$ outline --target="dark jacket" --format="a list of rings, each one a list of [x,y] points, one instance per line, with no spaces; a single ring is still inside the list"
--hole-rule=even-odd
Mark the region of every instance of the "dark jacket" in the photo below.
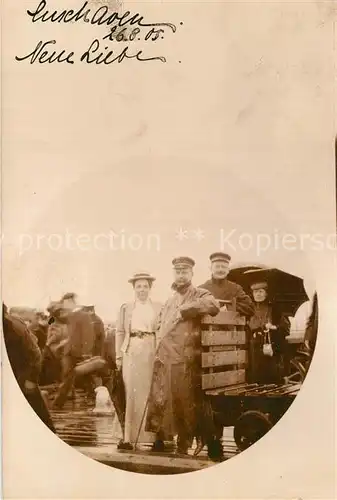
[[[269,332],[270,339],[275,353],[281,352],[285,346],[285,339],[290,333],[290,321],[287,315],[282,310],[278,304],[274,303],[262,304],[263,315],[259,309],[259,305],[256,306],[255,313],[250,319],[249,324],[252,334],[256,333],[263,334],[265,327],[265,325],[269,322],[278,328]],[[262,345],[266,337],[262,334],[261,341]]]
[[[79,358],[83,356],[92,356],[93,354],[95,342],[95,333],[94,328],[90,314],[81,310],[76,310],[70,313],[67,321],[68,329],[69,341],[64,350],[64,355],[69,355],[75,358]]]
[[[289,319],[283,312],[281,307],[275,303],[264,303],[256,305],[256,313],[250,318],[249,325],[251,331],[249,345],[249,361],[248,378],[251,383],[278,384],[283,383],[283,377],[288,373],[287,360],[287,347],[286,338],[289,334],[290,330],[290,323]],[[270,341],[273,351],[273,356],[270,357],[263,354],[263,344]],[[265,332],[267,323],[271,323],[278,328],[269,331],[269,338],[267,338]]]
[[[236,310],[242,315],[248,317],[252,316],[254,313],[254,306],[253,302],[250,297],[246,294],[241,286],[237,284],[226,279],[220,280],[212,278],[198,287],[208,290],[217,300],[231,300],[236,299]]]
[[[44,325],[37,321],[35,321],[30,325],[29,329],[34,335],[36,337],[39,349],[42,351],[44,349],[47,339],[48,329],[48,325]]]
[[[9,360],[13,370],[16,379],[21,389],[24,390],[24,384],[26,380],[36,383],[38,382],[39,375],[41,368],[41,362],[42,360],[41,353],[38,347],[36,338],[28,329],[24,322],[18,318],[4,313],[3,322],[3,326],[4,338]]]
[[[116,366],[116,360],[115,339],[115,330],[110,330],[112,331],[108,331],[104,340],[103,349],[103,357],[107,362],[109,366],[109,367],[114,369]]]
[[[95,338],[94,346],[93,351],[94,356],[102,356],[104,351],[105,331],[104,324],[100,317],[94,313],[91,314],[91,319],[94,330]]]

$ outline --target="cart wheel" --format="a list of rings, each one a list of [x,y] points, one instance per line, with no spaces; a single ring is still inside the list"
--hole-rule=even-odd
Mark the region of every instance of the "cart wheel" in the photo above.
[[[306,368],[304,364],[302,362],[295,358],[290,361],[291,370],[290,375],[286,378],[286,382],[291,383],[301,383],[304,381],[306,374]]]
[[[267,415],[259,411],[247,411],[240,416],[236,422],[234,428],[234,436],[235,442],[240,451],[245,450],[256,442],[262,437],[272,428],[273,424],[269,419]]]

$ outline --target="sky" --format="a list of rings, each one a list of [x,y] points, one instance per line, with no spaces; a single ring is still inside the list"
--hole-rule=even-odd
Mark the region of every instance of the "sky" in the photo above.
[[[326,50],[331,36],[330,28],[312,20],[325,18],[324,7],[302,4],[284,6],[280,17],[275,3],[247,4],[245,17],[228,2],[222,6],[209,4],[207,24],[198,13],[199,5],[186,2],[179,11],[181,18],[196,20],[179,28],[173,38],[167,37],[156,50],[167,55],[167,65],[151,63],[135,66],[134,61],[111,67],[28,66],[14,61],[14,55],[22,52],[22,37],[14,37],[13,33],[25,30],[25,47],[33,46],[46,28],[28,24],[24,11],[15,3],[9,7],[13,20],[10,33],[4,26],[4,36],[11,48],[4,56],[4,66],[11,77],[4,81],[3,142],[3,298],[10,305],[45,307],[49,301],[68,291],[78,292],[80,303],[93,303],[104,320],[114,320],[120,304],[133,297],[128,279],[135,271],[145,270],[157,277],[153,292],[153,299],[165,300],[170,292],[172,276],[172,257],[189,254],[196,262],[194,282],[199,285],[209,277],[209,253],[220,250],[229,251],[234,265],[240,262],[261,262],[313,280],[320,274],[323,251],[313,249],[311,244],[290,249],[273,244],[265,252],[257,247],[257,235],[320,233],[325,239],[334,229],[335,201],[333,183],[333,53]],[[78,27],[77,38],[72,40],[66,26],[54,25],[53,33],[59,44],[77,49],[85,47],[91,39],[86,26]],[[152,19],[163,18],[163,4],[143,4],[144,11]],[[179,24],[180,20],[167,4],[164,19]],[[106,243],[112,230],[120,240],[110,249]],[[250,14],[254,12],[260,23],[250,23]],[[90,242],[79,249],[78,240]],[[310,9],[318,9],[318,17],[313,17]],[[179,230],[188,238],[177,239]],[[121,249],[121,233],[127,241]],[[142,239],[135,250],[131,244]],[[278,27],[279,37],[271,36]],[[248,44],[254,38],[254,51]]]

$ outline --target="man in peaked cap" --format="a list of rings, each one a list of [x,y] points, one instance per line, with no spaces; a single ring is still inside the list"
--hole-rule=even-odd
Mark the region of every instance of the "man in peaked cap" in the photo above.
[[[173,260],[174,276],[174,282],[172,286],[174,293],[164,305],[160,315],[157,336],[157,350],[154,363],[152,381],[148,403],[146,430],[156,433],[157,439],[153,447],[153,451],[162,451],[164,447],[164,440],[176,435],[178,436],[178,453],[186,454],[192,439],[196,432],[197,419],[199,406],[202,401],[201,382],[200,320],[205,314],[216,315],[220,310],[217,302],[209,291],[196,288],[192,283],[194,260],[188,257],[178,257]]]
[[[236,300],[236,309],[239,314],[248,318],[254,314],[254,304],[250,297],[246,294],[241,286],[228,280],[227,276],[229,272],[229,265],[231,258],[227,253],[221,252],[215,252],[210,255],[211,269],[211,278],[198,287],[209,291],[217,300],[228,301]],[[210,458],[221,460],[223,455],[221,441],[223,430],[222,424],[215,423],[215,433],[212,439],[205,437],[208,433],[198,439],[198,452],[200,452],[203,446],[202,442],[207,441],[208,451]]]
[[[248,317],[252,316],[254,313],[254,306],[252,300],[244,291],[241,286],[228,280],[227,276],[229,272],[229,265],[231,258],[228,254],[221,252],[216,252],[210,255],[211,269],[212,277],[199,287],[210,291],[217,300],[230,301],[236,298],[236,310],[242,315]]]

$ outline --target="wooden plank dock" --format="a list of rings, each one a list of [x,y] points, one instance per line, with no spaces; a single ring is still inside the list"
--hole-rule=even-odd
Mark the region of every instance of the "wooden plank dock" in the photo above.
[[[195,442],[189,450],[189,455],[178,455],[174,451],[163,453],[155,453],[150,451],[150,446],[142,445],[135,451],[127,451],[117,450],[117,441],[113,436],[113,421],[114,415],[97,415],[92,412],[94,402],[83,395],[80,391],[76,391],[76,398],[68,401],[62,411],[51,411],[52,417],[59,437],[65,442],[81,453],[103,464],[123,470],[147,474],[178,474],[196,471],[215,465],[212,461],[208,459],[206,446],[197,458],[193,456]],[[235,455],[239,452],[233,440],[233,428],[225,428],[223,440],[225,460]]]

